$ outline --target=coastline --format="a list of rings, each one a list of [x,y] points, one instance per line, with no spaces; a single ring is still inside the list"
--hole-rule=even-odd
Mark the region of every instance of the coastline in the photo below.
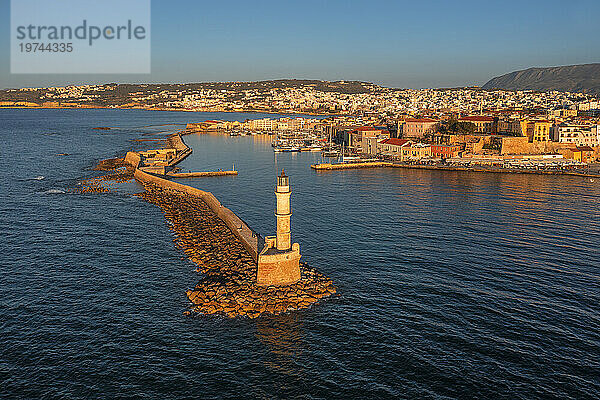
[[[202,112],[213,113],[217,112],[222,113],[253,113],[273,115],[281,115],[290,114],[299,115],[322,116],[326,117],[339,115],[342,113],[320,113],[291,110],[274,110],[268,111],[257,109],[231,110],[224,110],[217,108],[210,108],[201,110],[181,108],[173,108],[161,107],[157,108],[153,107],[132,107],[110,106],[87,106],[85,105],[76,107],[64,106],[46,106],[39,105],[35,106],[2,106],[0,109],[28,109],[32,110],[39,109],[61,109],[76,110],[81,109],[85,110],[94,109],[121,110],[133,110],[156,111],[189,112]]]

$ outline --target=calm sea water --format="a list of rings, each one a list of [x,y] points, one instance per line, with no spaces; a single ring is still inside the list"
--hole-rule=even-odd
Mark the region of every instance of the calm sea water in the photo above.
[[[63,193],[79,179],[94,175],[90,168],[96,160],[148,145],[131,142],[179,129],[182,123],[216,118],[243,119],[254,115],[100,110],[0,110],[1,149],[0,226],[3,233],[0,256],[0,397],[5,398],[367,398],[600,398],[600,183],[585,178],[402,170],[361,170],[315,173],[308,165],[321,159],[317,154],[273,154],[267,137],[185,136],[194,153],[180,166],[190,170],[228,169],[235,163],[239,176],[184,181],[211,192],[261,234],[274,233],[274,176],[282,167],[292,179],[293,239],[299,243],[304,259],[335,280],[341,295],[304,311],[278,317],[233,320],[217,317],[187,318],[182,315],[187,306],[185,291],[200,279],[193,266],[173,244],[173,237],[159,209],[128,194],[140,190],[136,183],[125,185],[118,194],[78,195]],[[120,127],[110,131],[91,131],[94,126]]]

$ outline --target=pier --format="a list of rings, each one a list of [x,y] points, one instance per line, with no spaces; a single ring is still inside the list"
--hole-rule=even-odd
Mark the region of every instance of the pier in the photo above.
[[[276,315],[310,307],[320,299],[337,293],[333,281],[301,261],[297,243],[274,258],[266,249],[265,240],[234,213],[222,205],[212,193],[179,183],[165,178],[237,175],[237,171],[225,171],[178,173],[170,172],[161,174],[144,168],[140,153],[128,152],[124,160],[135,170],[133,177],[144,186],[145,191],[137,196],[162,209],[177,238],[175,242],[204,275],[196,286],[186,292],[191,310],[183,313],[187,315],[194,313],[201,315],[217,314],[233,318],[240,316],[255,318],[265,313]],[[179,137],[169,140],[169,144],[175,144],[177,148],[163,148],[168,167],[172,168],[185,157],[177,157],[178,151],[187,156],[191,151]],[[278,237],[287,231],[280,220],[290,215],[279,213],[278,218]],[[279,185],[278,197],[287,196],[289,192],[284,193]],[[287,247],[281,238],[278,247]],[[281,204],[278,211],[285,210]],[[284,261],[277,258],[284,256]]]
[[[333,170],[350,169],[369,168],[373,168],[390,167],[394,164],[390,162],[377,161],[372,162],[359,162],[345,163],[333,164],[329,163],[313,164],[311,166],[312,169],[317,170]]]
[[[328,163],[312,164],[311,168],[318,171],[343,170],[367,168],[395,168],[410,169],[465,172],[490,173],[519,174],[554,175],[575,176],[591,178],[600,178],[600,173],[596,172],[584,172],[557,170],[531,170],[515,168],[506,168],[494,166],[463,166],[441,165],[413,164],[408,164],[380,161],[382,162],[354,162],[334,164]]]
[[[234,176],[238,175],[238,171],[232,170],[228,171],[215,171],[193,172],[168,172],[166,175],[171,178],[189,178],[204,177],[227,176]]]

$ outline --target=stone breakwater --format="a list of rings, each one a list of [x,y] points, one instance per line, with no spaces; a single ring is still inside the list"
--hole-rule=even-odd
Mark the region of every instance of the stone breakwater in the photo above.
[[[172,229],[176,234],[176,243],[197,266],[197,270],[206,276],[192,289],[187,291],[187,296],[191,303],[191,312],[202,314],[215,314],[231,317],[245,316],[255,318],[266,312],[275,315],[309,307],[320,299],[335,294],[336,290],[331,280],[306,264],[301,265],[301,281],[287,286],[260,286],[256,284],[257,265],[238,237],[232,233],[230,229],[211,209],[201,198],[153,184],[145,184],[145,192],[137,195],[162,209]]]
[[[75,193],[105,193],[111,191],[112,186],[129,181],[134,177],[135,168],[127,163],[123,158],[112,158],[99,161],[97,165],[92,169],[95,171],[100,171],[104,172],[104,175],[82,180],[78,183],[78,186],[70,190]]]
[[[78,193],[99,193],[114,190],[113,186],[134,178],[144,186],[145,191],[135,195],[160,207],[176,236],[175,242],[197,266],[197,271],[203,274],[201,281],[192,289],[187,291],[191,309],[184,314],[189,315],[193,313],[203,315],[213,314],[231,317],[245,316],[253,319],[263,314],[280,314],[309,307],[320,299],[334,295],[336,291],[332,281],[310,266],[301,263],[301,280],[289,286],[257,286],[257,259],[261,243],[257,235],[230,210],[225,207],[210,193],[139,170],[140,156],[137,152],[128,152],[125,158],[101,160],[93,170],[102,171],[104,175],[81,181],[74,191]],[[167,146],[181,150],[181,156],[174,160],[173,166],[191,152],[178,135],[167,138]]]

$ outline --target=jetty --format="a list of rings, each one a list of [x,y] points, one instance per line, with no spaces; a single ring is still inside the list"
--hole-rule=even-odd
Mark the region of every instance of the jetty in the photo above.
[[[202,273],[203,277],[195,287],[186,292],[191,308],[183,314],[204,315],[215,314],[231,317],[245,316],[253,319],[263,314],[279,314],[307,308],[322,298],[329,297],[337,292],[332,280],[301,261],[297,243],[292,244],[284,239],[289,237],[289,211],[289,184],[285,175],[278,177],[277,196],[278,200],[277,237],[264,238],[253,230],[238,216],[220,203],[212,193],[173,181],[168,178],[235,175],[238,171],[219,171],[200,173],[173,173],[174,166],[192,152],[178,135],[167,142],[172,146],[160,151],[138,152],[128,152],[124,160],[134,171],[133,176],[146,189],[139,197],[161,208],[176,235],[175,242],[197,266],[197,271]],[[150,164],[147,159],[154,159]]]
[[[231,170],[229,171],[216,171],[194,172],[168,172],[166,175],[171,178],[189,178],[206,177],[225,176],[238,175],[238,171]]]
[[[334,164],[330,163],[312,164],[311,168],[315,170],[336,170],[349,169],[372,168],[390,167],[394,164],[390,162],[378,161],[371,161],[369,162],[359,162],[337,163]]]
[[[358,162],[336,163],[328,163],[312,164],[311,168],[318,171],[340,170],[368,168],[390,168],[413,169],[425,170],[469,172],[484,173],[509,174],[549,175],[554,175],[575,176],[593,178],[600,178],[600,173],[590,173],[573,171],[557,170],[544,170],[496,167],[492,166],[487,167],[483,166],[463,166],[441,165],[415,164],[407,164],[394,162],[378,161],[372,161],[364,162],[356,161]]]

